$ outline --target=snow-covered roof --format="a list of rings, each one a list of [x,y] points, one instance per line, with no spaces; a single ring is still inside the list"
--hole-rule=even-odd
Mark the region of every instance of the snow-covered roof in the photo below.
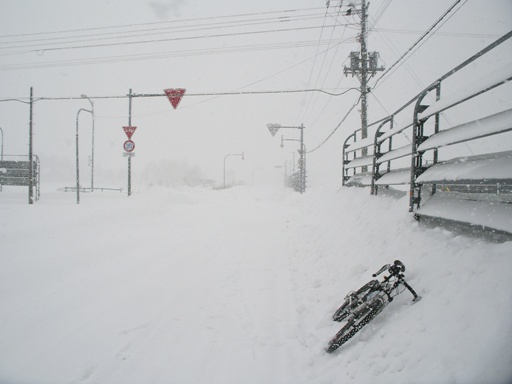
[[[442,98],[432,104],[421,113],[418,116],[420,120],[428,118],[436,113],[444,110],[472,97],[493,87],[512,79],[512,65],[508,64],[503,67],[491,73],[485,77],[479,79],[471,83],[452,94]]]
[[[481,119],[456,126],[446,130],[444,130],[430,137],[418,147],[418,151],[422,151],[435,148],[449,145],[473,139],[479,138],[512,130],[512,109],[510,109]]]
[[[445,162],[441,162],[433,165],[415,180],[419,183],[424,183],[444,181],[471,180],[481,180],[512,179],[512,151],[511,151],[467,157],[460,157]]]

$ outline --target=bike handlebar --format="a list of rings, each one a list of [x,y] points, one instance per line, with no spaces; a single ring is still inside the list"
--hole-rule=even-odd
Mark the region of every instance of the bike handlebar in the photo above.
[[[371,276],[376,277],[383,272],[388,270],[392,276],[393,275],[398,276],[400,273],[405,271],[405,267],[403,263],[399,260],[395,260],[395,261],[393,265],[389,264],[384,265],[380,270],[373,274]]]
[[[380,270],[373,274],[371,275],[374,277],[376,277],[383,272],[389,269],[392,266],[389,264],[387,264],[383,266]]]

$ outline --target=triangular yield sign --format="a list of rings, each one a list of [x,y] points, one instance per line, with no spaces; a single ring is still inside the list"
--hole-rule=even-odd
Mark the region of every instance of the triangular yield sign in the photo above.
[[[135,126],[123,126],[123,128],[129,140],[130,140],[137,127]]]
[[[276,136],[275,135],[280,128],[282,126],[279,124],[267,124],[267,126],[272,136]]]
[[[186,89],[165,89],[164,91],[167,97],[172,105],[174,109],[176,109],[186,91]]]

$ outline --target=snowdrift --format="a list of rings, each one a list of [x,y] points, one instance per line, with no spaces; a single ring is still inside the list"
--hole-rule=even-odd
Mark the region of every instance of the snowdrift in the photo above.
[[[77,207],[71,194],[46,190],[38,204],[29,206],[5,189],[0,196],[0,256],[0,383],[57,383],[309,383],[508,383],[512,378],[512,326],[512,242],[495,244],[419,225],[405,209],[406,201],[383,196],[370,196],[368,190],[320,186],[300,195],[287,190],[242,187],[219,191],[197,188],[166,189],[154,188],[135,192],[129,199],[120,194],[98,193],[86,194]],[[375,270],[397,258],[405,262],[407,280],[424,299],[411,306],[412,297],[406,292],[396,298],[376,320],[331,356],[324,352],[325,345],[341,326],[330,318],[347,292],[364,284]]]

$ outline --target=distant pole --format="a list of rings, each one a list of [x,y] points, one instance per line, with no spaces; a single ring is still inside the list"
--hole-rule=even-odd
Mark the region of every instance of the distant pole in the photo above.
[[[94,138],[95,130],[95,122],[94,105],[93,101],[86,95],[82,93],[81,97],[87,99],[91,105],[92,117],[92,139],[91,160],[91,191],[94,191],[94,152],[95,136]]]
[[[300,129],[300,140],[294,139],[285,139],[281,135],[281,148],[285,147],[284,146],[284,141],[300,141],[300,148],[298,151],[300,155],[299,164],[299,170],[298,174],[299,178],[297,187],[293,186],[295,190],[300,192],[301,194],[305,192],[306,188],[306,171],[305,162],[306,148],[304,144],[304,134],[303,136],[304,125],[298,126],[282,126],[281,124],[269,123],[267,127],[272,136],[276,136],[275,135],[280,128],[289,129]]]
[[[79,192],[80,188],[79,177],[79,116],[82,111],[88,112],[92,114],[92,112],[93,111],[82,108],[78,110],[76,117],[76,190],[77,204],[81,203],[80,202],[80,197]]]
[[[1,161],[3,161],[4,145],[4,135],[3,130],[0,126],[0,131],[2,135],[2,139],[1,152]]]
[[[128,197],[131,196],[131,156],[128,156]],[[132,89],[130,89],[129,92],[129,111],[128,126],[131,126],[132,104]]]
[[[360,38],[361,52],[361,115],[362,135],[362,139],[367,138],[367,104],[368,82],[368,55],[366,41],[366,37],[367,11],[366,0],[362,0],[361,7],[361,34]],[[363,152],[363,156],[367,156],[367,148],[365,147],[362,152]]]
[[[91,153],[92,151],[91,158],[91,190],[94,191],[94,152],[95,136],[94,138],[95,130],[95,121],[94,108],[94,104],[91,100],[92,120],[92,146]]]
[[[306,183],[305,180],[305,152],[304,147],[303,132],[304,128],[303,124],[301,124],[300,129],[300,143],[301,147],[300,152],[300,163],[301,185],[301,190],[300,192],[301,194],[305,192]]]
[[[230,156],[241,156],[243,161],[244,159],[244,152],[240,153],[242,154],[227,154],[224,158],[223,176],[223,189],[227,188],[226,187],[226,159]]]
[[[33,152],[33,89],[31,86],[30,91],[30,98],[29,121],[29,175],[29,179],[28,203],[33,205],[33,164],[32,160]]]

